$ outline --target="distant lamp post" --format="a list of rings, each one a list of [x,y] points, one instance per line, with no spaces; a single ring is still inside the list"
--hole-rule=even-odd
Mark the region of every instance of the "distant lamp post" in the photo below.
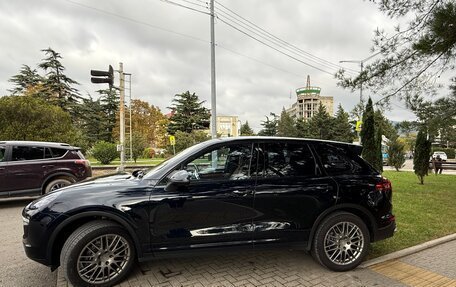
[[[378,52],[362,60],[342,60],[338,62],[341,63],[359,63],[360,65],[360,75],[361,75],[363,71],[364,63],[374,57],[381,53],[382,52]],[[363,83],[361,79],[360,86],[360,103],[364,102],[363,101],[363,97],[362,93],[363,89]]]

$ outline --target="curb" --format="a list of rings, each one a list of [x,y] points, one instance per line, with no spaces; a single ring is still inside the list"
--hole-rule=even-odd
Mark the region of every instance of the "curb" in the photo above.
[[[439,238],[414,246],[381,256],[370,260],[366,261],[359,265],[359,268],[367,268],[374,265],[388,261],[398,259],[418,252],[423,250],[428,249],[441,244],[449,242],[456,239],[456,233]]]

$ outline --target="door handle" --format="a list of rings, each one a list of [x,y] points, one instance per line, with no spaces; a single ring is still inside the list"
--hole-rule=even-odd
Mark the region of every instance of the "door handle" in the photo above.
[[[249,195],[253,193],[251,190],[246,190],[242,191],[238,190],[234,190],[233,193],[237,195],[243,195],[241,196]]]

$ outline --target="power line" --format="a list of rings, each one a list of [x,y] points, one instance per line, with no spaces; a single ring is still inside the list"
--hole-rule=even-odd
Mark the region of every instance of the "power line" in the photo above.
[[[278,42],[274,39],[270,40],[272,38],[268,35],[264,36],[264,33],[259,33],[245,26],[245,24],[235,19],[231,18],[225,18],[225,20],[229,21],[234,25],[240,26],[241,28],[250,32],[258,36],[266,41],[272,45],[278,46],[280,48],[292,53],[298,57],[302,57],[306,59],[304,60],[310,61],[318,65],[324,66],[324,67],[332,70],[335,68],[327,64],[319,62],[301,53],[297,52],[293,49],[291,49],[288,47],[280,43],[276,43]],[[221,14],[217,14],[217,16],[219,15],[223,17],[227,17],[226,16]],[[335,73],[336,71],[332,72]],[[220,10],[219,13],[221,12]],[[232,23],[235,22],[237,23]]]
[[[190,35],[178,32],[158,26],[142,21],[138,20],[125,16],[111,12],[94,7],[70,0],[65,0],[65,1],[78,6],[88,9],[96,11],[100,13],[119,18],[126,21],[145,26],[155,29],[170,33],[177,35],[195,40],[200,42],[209,43],[209,41]]]
[[[178,32],[154,25],[128,17],[118,14],[110,12],[97,8],[69,0],[64,0],[72,4],[104,14],[114,17],[137,24],[141,25],[173,34],[208,44],[210,42],[206,40],[190,35]],[[247,58],[251,60],[270,67],[283,72],[294,75],[300,78],[304,76],[286,70],[264,62],[258,59],[249,56],[219,44],[217,44],[217,48],[218,47],[236,55]],[[204,2],[201,0],[199,0],[199,2]]]
[[[193,8],[176,2],[168,0],[159,0],[162,2],[173,5],[187,9],[200,13],[208,15],[210,15],[210,13]],[[193,4],[194,5],[200,6],[204,8],[207,8],[203,6],[202,5],[190,2],[191,1],[182,0],[182,1]]]
[[[225,6],[221,3],[217,1],[214,1],[218,4],[217,9],[219,5],[220,6],[227,11],[235,17],[242,20],[239,20],[253,29],[257,30],[278,42],[293,49],[299,53],[306,55],[306,57],[314,58],[314,61],[317,61],[333,67],[333,68],[349,70],[357,74],[359,72],[352,69],[348,69],[336,64],[314,55],[310,53],[305,51],[298,47],[278,37],[266,30],[260,27],[251,21],[243,17],[231,9]],[[223,10],[218,9],[218,12],[223,12]],[[226,12],[225,15],[229,15]]]
[[[333,76],[335,74],[334,73],[324,70],[316,66],[303,61],[302,60],[297,58],[274,47],[259,39],[240,29],[222,19],[218,17],[217,18],[217,19],[234,29],[247,36],[276,51],[288,57],[308,66],[318,70],[325,73]]]

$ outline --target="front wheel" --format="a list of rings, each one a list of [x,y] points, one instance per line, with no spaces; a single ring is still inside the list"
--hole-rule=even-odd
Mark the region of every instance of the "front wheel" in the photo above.
[[[318,228],[313,241],[311,253],[314,258],[322,265],[334,271],[347,271],[353,269],[360,264],[368,252],[368,248],[370,241],[370,237],[369,232],[364,222],[358,217],[350,213],[344,212],[337,212],[326,217]]]
[[[107,221],[93,221],[82,226],[71,234],[63,246],[60,257],[61,267],[66,278],[73,286],[111,286],[121,281],[128,273],[132,266],[135,259],[135,250],[129,235],[122,227],[113,222]]]

